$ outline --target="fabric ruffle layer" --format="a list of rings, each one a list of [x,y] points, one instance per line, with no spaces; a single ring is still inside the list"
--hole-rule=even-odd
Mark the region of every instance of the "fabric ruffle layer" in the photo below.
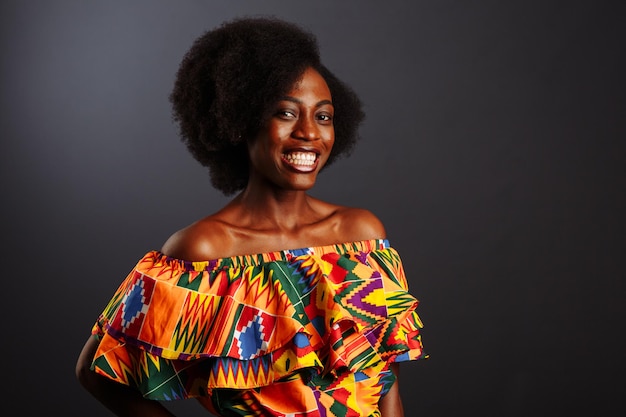
[[[136,387],[148,398],[163,400],[204,396],[216,388],[256,388],[287,380],[299,373],[307,380],[324,381],[332,385],[339,375],[351,374],[357,379],[382,377],[391,362],[424,358],[419,331],[422,324],[415,310],[418,302],[407,290],[407,283],[399,256],[385,239],[227,258],[203,262],[188,262],[168,257],[157,251],[147,253],[125,279],[95,324],[93,332],[102,339],[92,365],[96,371],[122,383]]]

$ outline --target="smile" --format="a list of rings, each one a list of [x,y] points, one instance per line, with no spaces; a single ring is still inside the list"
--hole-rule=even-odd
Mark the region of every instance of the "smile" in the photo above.
[[[283,158],[288,164],[297,169],[300,170],[308,171],[312,169],[316,166],[317,154],[313,152],[305,152],[300,151],[296,152],[287,153],[283,154]]]

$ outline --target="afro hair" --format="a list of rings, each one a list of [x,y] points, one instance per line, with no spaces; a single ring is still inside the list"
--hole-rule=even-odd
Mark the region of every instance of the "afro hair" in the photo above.
[[[249,173],[246,141],[255,136],[269,115],[269,110],[280,97],[287,93],[309,67],[316,69],[326,81],[332,96],[335,111],[334,116],[335,142],[326,167],[340,156],[349,154],[358,139],[358,128],[364,116],[360,100],[353,90],[322,64],[316,39],[311,33],[294,24],[272,17],[235,19],[205,33],[196,40],[183,58],[178,70],[170,99],[173,106],[173,120],[178,123],[181,139],[196,160],[209,170],[212,185],[227,196],[245,188]]]

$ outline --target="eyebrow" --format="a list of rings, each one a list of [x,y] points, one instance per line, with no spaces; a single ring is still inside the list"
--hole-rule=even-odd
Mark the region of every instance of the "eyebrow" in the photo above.
[[[289,96],[281,96],[283,97],[279,97],[279,101],[289,101],[298,104],[304,103],[300,100],[296,98]],[[316,103],[315,107],[321,107],[321,106],[329,104],[329,105],[334,106],[331,100],[324,99]]]

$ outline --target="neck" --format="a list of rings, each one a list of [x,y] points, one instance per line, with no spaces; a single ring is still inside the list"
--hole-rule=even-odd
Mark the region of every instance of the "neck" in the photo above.
[[[312,198],[303,190],[265,189],[261,190],[255,187],[248,187],[235,198],[232,203],[239,207],[243,219],[259,228],[270,228],[278,230],[295,230],[303,224],[309,224],[315,220],[315,210],[311,207]]]

